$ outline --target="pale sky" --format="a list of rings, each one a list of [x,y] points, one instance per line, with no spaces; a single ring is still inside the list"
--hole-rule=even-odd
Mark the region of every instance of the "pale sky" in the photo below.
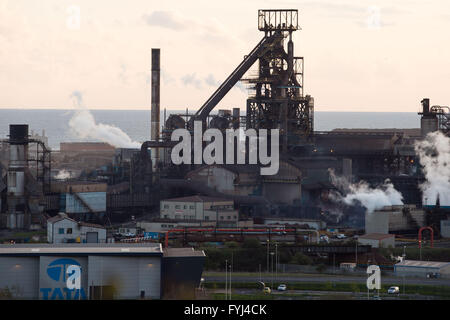
[[[229,0],[225,1],[201,0],[127,0],[0,0],[0,108],[73,108],[73,92],[82,94],[84,105],[91,109],[150,109],[150,88],[151,48],[161,48],[161,108],[178,109],[195,109],[201,106],[223,80],[227,77],[264,35],[257,30],[257,9],[288,8],[298,9],[301,30],[294,33],[295,55],[305,57],[305,93],[315,97],[316,111],[379,111],[418,112],[422,97],[429,97],[432,104],[450,105],[450,2],[446,0],[389,0],[319,0],[293,1]],[[245,109],[247,93],[235,86],[218,107]],[[80,12],[78,29],[76,14],[78,7]]]

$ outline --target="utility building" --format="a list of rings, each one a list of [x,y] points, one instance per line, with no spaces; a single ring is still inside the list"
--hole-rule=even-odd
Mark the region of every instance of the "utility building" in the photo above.
[[[106,228],[100,225],[82,222],[78,222],[70,218],[65,213],[59,213],[58,215],[47,220],[47,238],[49,243],[106,243]]]

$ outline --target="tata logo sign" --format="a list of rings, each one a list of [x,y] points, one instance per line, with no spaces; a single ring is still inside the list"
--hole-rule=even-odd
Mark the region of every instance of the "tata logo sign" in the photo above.
[[[56,282],[55,285],[59,284],[62,287],[48,288],[41,288],[40,291],[42,294],[44,300],[75,300],[86,299],[86,295],[84,290],[81,286],[81,279],[82,269],[80,264],[76,260],[64,258],[55,260],[49,264],[46,271],[48,276],[52,281]]]

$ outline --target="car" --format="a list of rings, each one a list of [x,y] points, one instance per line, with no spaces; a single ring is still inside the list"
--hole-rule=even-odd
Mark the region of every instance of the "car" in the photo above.
[[[393,286],[388,289],[388,294],[399,294],[400,290],[399,287],[395,286]]]
[[[286,291],[287,290],[287,286],[284,284],[280,284],[277,289],[279,291]]]
[[[270,294],[271,292],[271,291],[270,287],[264,287],[263,292],[265,294]]]
[[[338,234],[337,233],[336,238],[340,239],[344,239],[347,237],[343,234]]]
[[[325,235],[321,235],[320,238],[320,242],[322,242],[329,243],[330,241],[329,242],[329,237]]]

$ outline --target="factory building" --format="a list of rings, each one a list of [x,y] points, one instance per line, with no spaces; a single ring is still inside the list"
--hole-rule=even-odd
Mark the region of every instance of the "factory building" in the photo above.
[[[0,289],[4,290],[8,289],[14,299],[71,300],[98,299],[160,299],[165,297],[186,298],[192,298],[195,287],[199,285],[205,257],[203,251],[195,251],[191,248],[171,249],[163,251],[160,244],[111,244],[105,245],[97,244],[43,245],[0,245]],[[73,266],[80,271],[80,289],[71,289],[67,287],[68,279],[74,277],[70,270],[69,266]],[[176,278],[176,282],[168,281]]]
[[[403,230],[417,230],[421,227],[425,226],[426,223],[425,218],[425,212],[422,208],[418,208],[414,205],[400,205],[396,206],[387,206],[380,210],[377,210],[372,213],[365,213],[365,233],[382,233],[397,232]]]
[[[271,201],[288,204],[292,204],[296,200],[301,199],[301,181],[302,175],[300,169],[291,162],[280,160],[278,173],[270,176],[260,176],[260,165],[209,165],[201,167],[188,173],[185,177],[193,181],[204,183],[206,186],[224,194],[238,196],[248,196],[257,195],[262,196]]]
[[[401,262],[394,265],[394,271],[397,276],[414,277],[426,277],[435,276],[439,277],[450,278],[450,262],[419,261],[411,260],[405,260]]]
[[[374,248],[382,248],[395,247],[395,235],[391,234],[373,233],[369,233],[371,234],[366,234],[361,236],[358,238],[358,242],[363,245],[369,245],[373,247]]]
[[[222,226],[228,225],[230,226],[237,225],[239,218],[238,210],[234,210],[234,203],[232,200],[196,195],[198,196],[194,196],[177,198],[162,200],[160,207],[160,218],[164,219],[179,220],[215,221]]]
[[[83,222],[78,222],[70,218],[65,213],[59,213],[58,215],[47,220],[47,239],[49,243],[90,243],[106,243],[106,228],[100,225]]]

